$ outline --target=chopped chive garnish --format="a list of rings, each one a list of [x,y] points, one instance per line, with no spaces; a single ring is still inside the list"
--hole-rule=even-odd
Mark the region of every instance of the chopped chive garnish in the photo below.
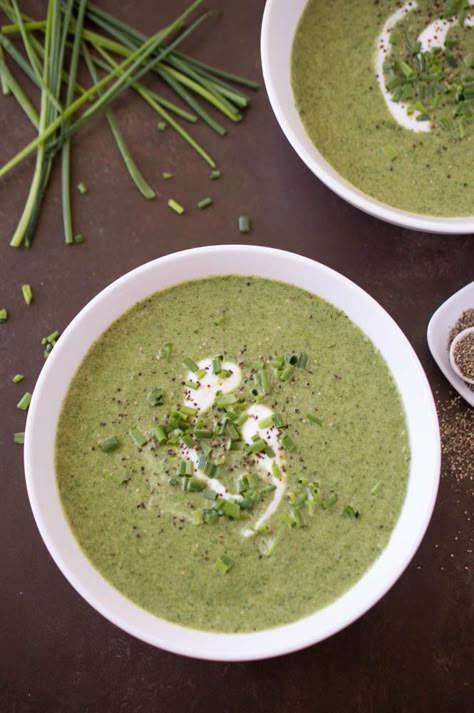
[[[206,487],[205,483],[204,481],[197,478],[193,477],[189,478],[189,486],[188,488],[189,492],[202,492]]]
[[[24,444],[25,433],[23,432],[17,432],[15,433],[14,434],[14,443],[17,444]]]
[[[221,176],[221,171],[218,169],[213,169],[211,172],[210,176],[211,180],[216,180],[220,178]]]
[[[195,525],[199,526],[204,524],[204,520],[202,512],[199,510],[194,510],[193,513],[193,521]]]
[[[392,161],[396,159],[398,155],[396,149],[390,144],[388,143],[383,146],[383,151],[388,158]]]
[[[173,199],[169,199],[168,202],[168,206],[175,212],[181,216],[184,212],[184,207],[179,203]]]
[[[197,381],[188,381],[186,382],[185,383],[185,387],[188,389],[194,390],[198,390],[200,386],[200,383]]]
[[[21,410],[27,410],[29,407],[31,401],[32,395],[30,392],[26,392],[17,404],[17,408]]]
[[[261,452],[267,447],[267,443],[258,436],[255,441],[247,447],[245,451],[246,455],[251,455],[256,453]]]
[[[217,498],[217,492],[210,488],[205,488],[202,492],[202,496],[206,499],[211,501],[215,501]]]
[[[371,495],[376,495],[382,486],[382,481],[377,481],[371,489],[370,492]]]
[[[282,480],[282,474],[281,470],[277,464],[272,464],[272,466],[271,468],[273,476],[279,480]]]
[[[239,441],[241,437],[241,435],[239,431],[235,425],[231,422],[229,421],[226,425],[226,429],[228,434],[232,441]]]
[[[165,444],[167,441],[167,436],[165,432],[161,426],[158,426],[152,430],[151,433],[152,437],[154,441],[161,445]]]
[[[163,390],[158,387],[153,389],[147,394],[146,399],[147,403],[151,406],[155,407],[163,404]]]
[[[167,127],[167,125],[165,121],[159,121],[157,124],[157,129],[158,127],[159,131],[164,131]]]
[[[162,174],[162,178],[165,180],[169,180],[173,178],[173,173],[169,172],[163,172]]]
[[[222,557],[215,560],[214,567],[222,574],[226,574],[234,565],[234,561],[230,557],[226,555],[222,555]]]
[[[264,556],[269,557],[273,555],[284,534],[288,531],[288,525],[282,523],[273,538],[270,537],[262,539],[260,547],[261,552]]]
[[[189,460],[185,462],[185,474],[188,478],[189,477],[194,475],[194,463]]]
[[[184,405],[180,407],[179,414],[183,415],[187,417],[191,416],[192,417],[198,414],[198,409],[194,407]]]
[[[225,319],[224,315],[220,315],[214,322],[214,325],[217,326],[222,326],[224,323]]]
[[[60,331],[56,330],[53,332],[45,338],[46,342],[52,345],[54,345],[57,341],[60,335]]]
[[[196,364],[196,362],[189,357],[187,357],[183,360],[183,364],[193,373],[196,374],[200,371],[200,367]]]
[[[278,428],[282,428],[286,425],[285,424],[283,417],[279,414],[274,414],[273,417],[273,421],[274,425]]]
[[[103,452],[109,453],[114,451],[119,448],[120,442],[116,436],[110,436],[99,441],[98,445]]]
[[[281,439],[281,444],[284,449],[288,451],[292,451],[295,449],[296,445],[292,438],[287,434],[284,434]]]
[[[224,506],[223,511],[226,516],[232,519],[236,519],[236,520],[240,519],[240,507],[239,503],[231,500],[226,500]]]
[[[20,374],[16,374],[12,379],[13,383],[20,383],[25,378],[24,375]]]
[[[248,233],[250,230],[250,219],[248,215],[240,215],[238,219],[238,228],[241,233]]]
[[[215,401],[216,406],[221,408],[235,404],[238,400],[237,396],[233,394],[224,394],[220,396],[216,396]]]
[[[295,372],[295,367],[290,365],[286,367],[280,372],[279,377],[280,381],[284,382],[288,382],[294,374]]]
[[[129,434],[132,439],[137,446],[141,448],[145,446],[147,444],[148,440],[142,432],[138,428],[134,428],[129,431]]]
[[[181,443],[182,443],[188,448],[193,448],[194,446],[194,442],[192,436],[189,434],[184,434],[181,438]]]
[[[208,197],[201,199],[197,204],[197,208],[201,210],[205,209],[213,204],[213,202],[212,198]]]
[[[307,419],[311,422],[322,427],[323,423],[321,419],[316,416],[312,414],[307,414]]]
[[[0,323],[2,323],[8,321],[8,310],[5,308],[1,308],[0,311]]]
[[[195,435],[198,440],[205,439],[209,439],[213,437],[213,432],[209,430],[203,429],[196,429],[195,434]]]
[[[271,427],[274,423],[274,417],[275,416],[271,415],[266,418],[258,422],[258,426],[263,429]]]
[[[221,357],[217,356],[212,359],[212,373],[215,374],[219,374],[222,370],[222,361]]]
[[[249,416],[250,415],[246,412],[248,411],[245,411],[236,419],[235,424],[239,427],[243,426],[244,423],[248,420]]]
[[[169,342],[163,346],[159,353],[159,359],[164,359],[167,361],[169,361],[172,355],[173,349],[173,343]]]
[[[84,242],[84,238],[82,234],[78,234],[74,236],[74,241],[76,244],[80,244]]]
[[[343,517],[345,517],[351,519],[355,519],[359,517],[359,511],[351,506],[352,505],[347,505],[344,509],[342,513]]]
[[[84,182],[80,182],[77,186],[77,190],[82,194],[86,194],[88,191],[88,189],[85,183]]]
[[[33,299],[33,292],[31,286],[28,284],[23,284],[21,290],[22,288],[22,293],[25,301],[27,305],[31,304],[31,303]]]

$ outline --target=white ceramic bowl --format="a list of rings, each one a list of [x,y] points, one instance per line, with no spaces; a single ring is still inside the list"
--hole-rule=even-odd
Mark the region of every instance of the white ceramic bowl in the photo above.
[[[261,46],[262,68],[266,89],[275,115],[286,137],[297,153],[315,175],[337,194],[353,205],[369,214],[399,226],[428,232],[466,234],[474,232],[474,217],[450,218],[431,217],[397,209],[374,199],[362,192],[338,174],[322,156],[307,135],[296,108],[292,89],[290,68],[292,44],[296,29],[307,0],[267,0],[264,13],[261,34]]]
[[[437,417],[430,389],[421,365],[406,338],[390,316],[368,294],[340,274],[312,260],[287,252],[255,246],[218,246],[188,250],[157,259],[130,272],[107,287],[82,310],[65,330],[44,366],[35,388],[27,420],[25,444],[25,464],[28,495],[39,530],[55,562],[76,590],[98,611],[115,624],[136,637],[170,651],[199,658],[219,660],[247,660],[275,656],[316,643],[342,629],[363,614],[380,599],[399,577],[412,558],[426,530],[434,504],[439,480],[440,448]],[[345,594],[329,606],[298,622],[270,630],[245,634],[221,634],[200,632],[166,622],[148,613],[124,597],[102,577],[85,556],[74,537],[62,509],[55,477],[54,458],[55,435],[62,402],[74,374],[90,346],[113,321],[137,302],[156,291],[187,280],[223,274],[257,275],[291,283],[319,295],[343,310],[370,338],[384,356],[399,388],[406,412],[412,457],[406,499],[387,547],[363,577]]]

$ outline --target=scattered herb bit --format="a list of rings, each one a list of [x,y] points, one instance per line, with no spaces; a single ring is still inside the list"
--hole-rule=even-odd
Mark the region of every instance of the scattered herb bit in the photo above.
[[[398,155],[396,149],[390,144],[388,143],[383,146],[383,151],[390,161],[394,161],[397,157]]]
[[[359,511],[351,506],[352,505],[347,505],[344,509],[342,513],[343,517],[345,517],[351,519],[355,519],[359,517]]]
[[[8,316],[8,310],[5,308],[1,308],[0,311],[0,323],[3,323],[7,321],[8,321],[9,314]]]
[[[110,436],[100,440],[98,444],[101,450],[107,453],[110,453],[118,449],[120,445],[120,442],[116,436]]]
[[[15,433],[14,434],[14,443],[17,444],[24,444],[25,434],[24,432],[17,432]]]
[[[77,186],[77,190],[82,194],[86,194],[88,191],[88,189],[85,183],[84,182],[80,182]]]
[[[26,392],[17,404],[17,408],[24,411],[28,410],[32,398],[32,394],[30,392]]]
[[[84,242],[85,239],[84,238],[82,234],[79,234],[74,236],[74,241],[76,244],[80,244]]]
[[[167,127],[167,125],[165,121],[159,121],[157,124],[159,131],[165,131],[165,130]]]
[[[17,374],[13,377],[12,381],[16,384],[19,383],[24,380],[25,376],[21,374]]]
[[[33,292],[31,286],[28,284],[23,284],[21,290],[22,288],[22,293],[25,301],[27,305],[31,304],[31,303],[33,299]]]
[[[230,557],[226,555],[222,555],[222,557],[214,561],[214,567],[222,574],[226,574],[234,565],[234,561]]]
[[[309,421],[321,427],[323,426],[323,424],[322,420],[318,417],[312,414],[307,414],[307,416],[306,416]]]
[[[214,325],[217,326],[222,326],[224,323],[225,319],[224,315],[220,315],[214,322]]]
[[[211,180],[216,180],[220,178],[221,176],[221,171],[217,169],[213,169],[211,172],[210,176]]]
[[[376,495],[379,491],[382,486],[382,481],[377,481],[371,489],[370,492],[371,495]]]
[[[238,228],[241,233],[248,233],[250,230],[250,220],[249,216],[245,215],[240,215],[238,219]]]
[[[208,197],[207,197],[197,202],[197,207],[201,210],[206,208],[212,205],[214,203],[213,202],[212,198]]]
[[[136,446],[140,448],[144,447],[148,442],[148,440],[142,432],[137,428],[129,430],[129,434]]]
[[[186,366],[192,373],[196,374],[200,372],[200,368],[196,363],[196,362],[189,357],[186,357],[183,361],[184,366]]]
[[[162,178],[165,180],[169,180],[173,178],[173,173],[169,172],[163,172],[162,174]]]
[[[161,426],[157,426],[156,428],[152,430],[151,434],[154,441],[160,445],[162,445],[166,443],[168,439],[166,434],[164,430]]]
[[[172,355],[173,351],[173,343],[169,342],[163,346],[159,353],[159,359],[164,359],[167,361],[169,361]]]
[[[176,201],[173,199],[169,199],[168,202],[168,206],[175,212],[181,216],[184,212],[184,207]]]
[[[157,387],[153,389],[147,394],[146,399],[148,404],[153,407],[158,406],[163,404],[163,398],[164,398],[162,389]]]
[[[281,439],[280,442],[283,448],[288,451],[293,451],[296,447],[296,445],[292,438],[287,434],[284,434]]]
[[[195,525],[199,526],[204,524],[204,519],[201,510],[194,510],[193,513],[193,521]]]

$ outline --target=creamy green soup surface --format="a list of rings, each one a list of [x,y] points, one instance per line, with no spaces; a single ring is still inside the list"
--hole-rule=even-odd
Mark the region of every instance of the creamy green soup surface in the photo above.
[[[430,0],[397,3],[393,0],[359,0],[355,3],[344,0],[309,0],[296,31],[292,53],[292,83],[296,105],[308,135],[322,155],[340,175],[362,191],[388,205],[422,214],[440,216],[472,216],[474,212],[474,2],[465,7],[461,25],[458,16],[452,15],[444,23],[439,19],[457,4]],[[381,76],[389,97],[395,97],[397,106],[387,103],[380,85]],[[377,58],[380,51],[383,68],[377,67]],[[388,21],[398,11],[400,15]],[[385,39],[381,38],[385,26]]]
[[[317,296],[287,284],[254,277],[225,276],[186,282],[145,299],[114,322],[91,347],[73,379],[63,405],[57,430],[56,459],[57,481],[64,510],[80,546],[98,571],[129,599],[155,615],[195,629],[228,632],[249,632],[288,623],[310,614],[339,597],[358,580],[386,546],[405,497],[409,463],[409,444],[401,399],[384,359],[365,335],[344,313]]]

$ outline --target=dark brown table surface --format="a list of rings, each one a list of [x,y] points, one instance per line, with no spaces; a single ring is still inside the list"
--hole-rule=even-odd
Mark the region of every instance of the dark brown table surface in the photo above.
[[[222,139],[200,125],[194,130],[218,160],[223,179],[210,183],[208,167],[170,131],[157,132],[155,114],[130,93],[118,101],[116,112],[127,141],[144,173],[163,196],[146,203],[129,181],[103,117],[92,122],[73,143],[73,185],[84,180],[90,191],[85,197],[74,194],[75,226],[87,239],[81,246],[64,246],[58,171],[54,172],[33,246],[28,252],[7,246],[23,206],[32,171],[31,161],[2,181],[0,197],[0,306],[10,309],[10,321],[0,326],[1,489],[0,504],[0,709],[3,713],[236,712],[336,711],[368,713],[466,712],[474,709],[472,681],[473,648],[472,521],[474,459],[472,410],[455,396],[432,359],[426,343],[426,326],[434,310],[450,295],[474,279],[474,238],[415,233],[380,222],[343,202],[314,177],[292,150],[277,124],[262,87],[243,122]],[[76,593],[53,563],[35,527],[25,488],[21,446],[13,445],[13,432],[23,430],[24,414],[15,408],[20,394],[33,387],[43,363],[41,338],[55,329],[63,330],[78,311],[107,284],[135,266],[168,253],[190,247],[242,241],[292,250],[335,268],[368,291],[394,317],[414,347],[428,375],[443,420],[443,472],[435,512],[424,541],[407,570],[383,600],[357,622],[331,639],[295,654],[261,662],[224,664],[197,661],[158,650],[129,636],[104,619]],[[189,51],[220,66],[260,80],[259,36],[264,0],[212,0],[209,5],[223,11],[187,43]],[[102,0],[101,4],[149,34],[175,16],[185,3]],[[0,164],[4,163],[34,134],[13,100],[0,97]],[[189,210],[182,218],[168,210],[165,199],[171,195],[189,206],[210,193],[216,204],[206,211]],[[253,217],[249,237],[240,235],[235,221],[242,212]],[[34,287],[34,304],[26,307],[19,286],[28,282]],[[46,3],[30,2],[31,13],[42,17]],[[11,377],[19,371],[27,376],[22,385],[11,384]],[[162,170],[176,174],[169,186],[160,179]],[[462,453],[462,429],[470,440],[470,452]]]

